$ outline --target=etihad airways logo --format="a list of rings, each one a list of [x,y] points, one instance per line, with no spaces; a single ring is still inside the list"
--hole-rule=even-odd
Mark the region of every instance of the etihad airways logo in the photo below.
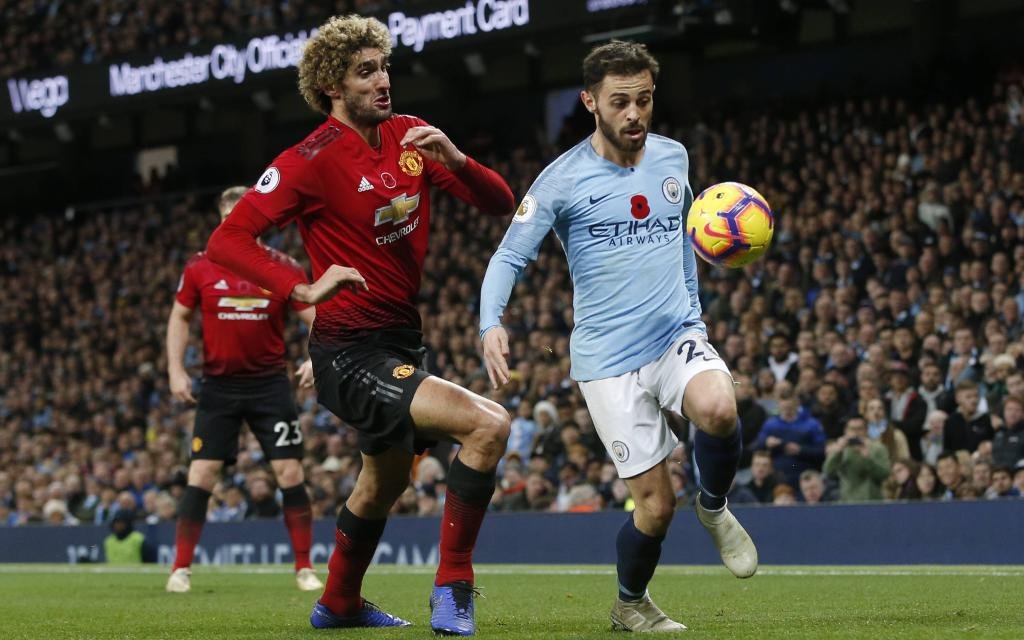
[[[269,313],[263,312],[257,312],[256,310],[269,308],[270,300],[265,298],[247,297],[230,297],[221,297],[218,301],[218,307],[234,308],[233,312],[224,311],[218,312],[218,319],[223,320],[267,320],[269,317]]]
[[[681,215],[674,215],[663,218],[652,218],[591,224],[587,227],[589,235],[594,238],[606,239],[609,246],[615,247],[624,246],[636,246],[668,243],[680,236],[681,226]]]

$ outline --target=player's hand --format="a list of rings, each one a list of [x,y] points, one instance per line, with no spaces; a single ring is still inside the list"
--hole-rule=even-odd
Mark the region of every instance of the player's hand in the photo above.
[[[466,155],[460,151],[440,129],[432,126],[416,126],[407,130],[400,143],[401,146],[412,145],[425,156],[432,160],[439,162],[450,171],[458,171],[466,164]]]
[[[299,368],[297,372],[300,388],[312,388],[314,385],[314,380],[313,369],[311,359],[307,359]]]
[[[794,442],[787,442],[784,447],[784,450],[787,455],[794,456],[799,454],[801,449],[800,445]]]
[[[291,297],[303,303],[310,304],[318,304],[330,299],[341,289],[346,288],[356,291],[369,291],[365,280],[356,269],[335,264],[330,266],[313,285],[302,283],[295,286],[292,292]]]
[[[169,373],[169,386],[172,397],[180,402],[191,405],[198,403],[192,394],[192,380],[185,371],[173,371]]]
[[[507,383],[510,379],[510,375],[507,360],[509,353],[509,343],[507,331],[502,326],[496,326],[487,330],[483,337],[483,350],[484,360],[491,383],[494,389]]]
[[[773,449],[777,447],[782,444],[782,440],[775,436],[767,436],[765,443],[769,449]]]

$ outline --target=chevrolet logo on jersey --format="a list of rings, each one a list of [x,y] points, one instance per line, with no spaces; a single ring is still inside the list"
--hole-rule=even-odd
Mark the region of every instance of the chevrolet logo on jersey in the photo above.
[[[238,311],[252,311],[258,309],[266,309],[270,304],[270,300],[265,298],[243,297],[221,297],[218,302],[218,307],[231,307]]]
[[[398,224],[406,221],[409,217],[411,213],[417,209],[420,201],[420,194],[417,193],[410,197],[404,193],[392,199],[389,205],[376,209],[375,214],[375,226],[379,226],[386,223]]]

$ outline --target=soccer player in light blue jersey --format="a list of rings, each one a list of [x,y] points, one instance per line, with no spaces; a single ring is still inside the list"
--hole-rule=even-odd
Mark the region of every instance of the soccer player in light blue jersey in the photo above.
[[[688,155],[681,143],[649,133],[658,63],[641,44],[614,41],[593,49],[583,62],[583,104],[595,116],[596,132],[550,164],[535,181],[519,207],[501,245],[490,262],[482,287],[481,328],[485,361],[493,386],[508,382],[508,335],[500,321],[515,283],[552,228],[566,253],[574,288],[575,325],[570,342],[572,376],[578,382],[600,436],[637,504],[617,536],[618,597],[611,613],[613,628],[634,631],[679,631],[686,627],[670,619],[652,602],[648,590],[676,504],[666,459],[678,441],[667,423],[665,412],[688,417],[696,426],[694,459],[699,489],[697,516],[710,533],[726,566],[739,578],[751,577],[757,569],[757,548],[725,504],[742,450],[731,375],[709,341],[701,316],[694,251],[682,227],[693,196],[688,180]]]

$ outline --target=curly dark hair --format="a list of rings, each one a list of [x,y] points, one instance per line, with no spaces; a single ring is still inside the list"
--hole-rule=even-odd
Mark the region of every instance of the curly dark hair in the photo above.
[[[323,89],[333,84],[340,84],[354,55],[364,48],[377,48],[386,56],[391,54],[390,34],[385,25],[374,18],[366,18],[356,15],[348,15],[343,17],[333,17],[319,27],[317,34],[306,43],[298,69],[300,93],[311,108],[325,115],[331,112],[331,101]]]

